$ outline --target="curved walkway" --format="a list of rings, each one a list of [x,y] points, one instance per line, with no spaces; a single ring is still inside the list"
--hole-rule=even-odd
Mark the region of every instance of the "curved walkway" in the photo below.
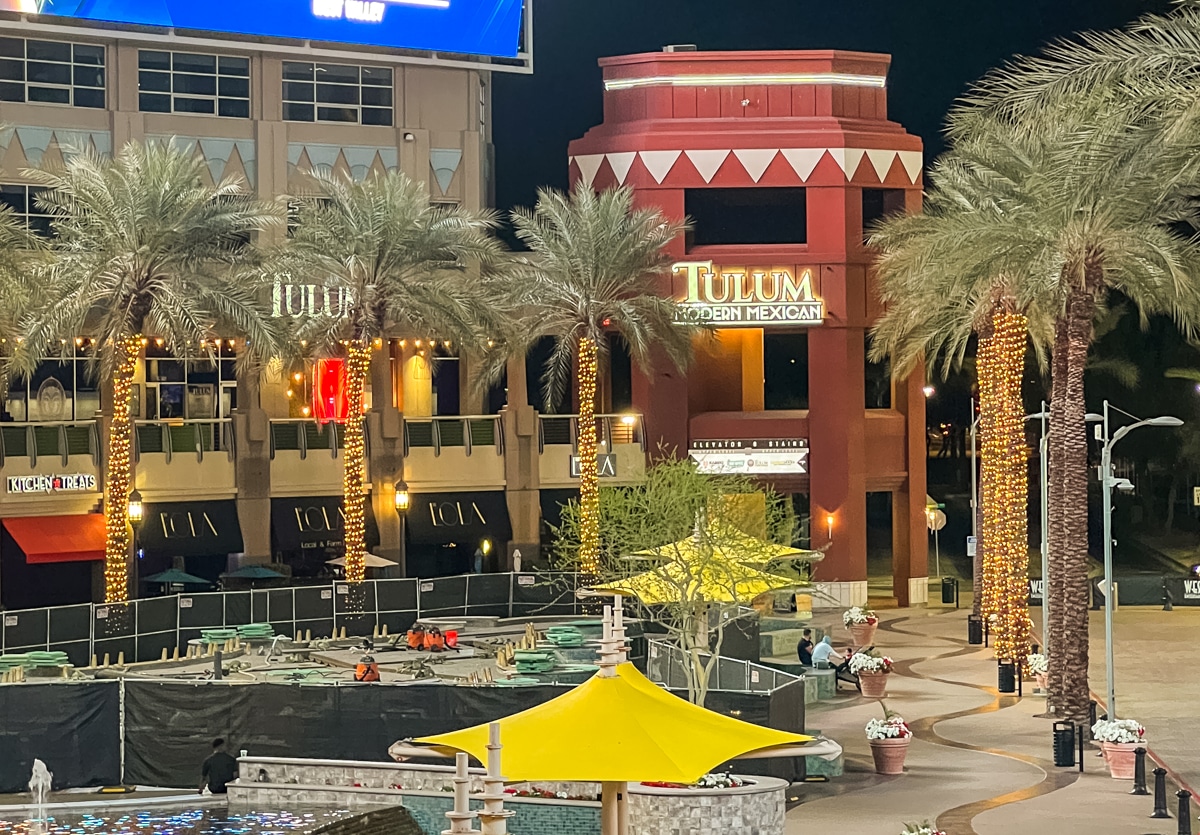
[[[965,611],[937,610],[884,611],[876,646],[897,661],[885,707],[904,715],[914,732],[905,775],[896,778],[875,775],[862,729],[869,717],[882,715],[880,704],[846,693],[837,700],[809,707],[809,725],[840,741],[846,748],[847,774],[826,786],[806,785],[796,795],[801,803],[788,811],[789,832],[850,832],[865,835],[896,835],[905,821],[934,820],[951,835],[1066,835],[1103,833],[1174,833],[1176,822],[1146,820],[1152,806],[1148,798],[1128,796],[1129,785],[1109,778],[1091,750],[1085,753],[1085,774],[1052,766],[1050,722],[1034,716],[1045,708],[1041,697],[1001,696],[995,688],[995,665],[988,650],[966,644]]]

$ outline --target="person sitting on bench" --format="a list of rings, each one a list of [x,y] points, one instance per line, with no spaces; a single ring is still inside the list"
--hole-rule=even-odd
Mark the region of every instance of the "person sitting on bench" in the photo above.
[[[837,667],[846,662],[846,656],[834,650],[830,636],[826,635],[814,648],[812,652],[812,661],[815,668],[820,669],[828,669]]]
[[[802,633],[802,637],[797,647],[797,651],[800,663],[805,666],[813,666],[813,654],[814,644],[812,640],[812,629],[804,629]]]

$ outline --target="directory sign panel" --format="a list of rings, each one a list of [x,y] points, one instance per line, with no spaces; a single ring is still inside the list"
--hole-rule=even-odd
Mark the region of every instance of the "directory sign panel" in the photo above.
[[[521,26],[522,0],[41,0],[39,0],[0,0],[0,9],[86,20],[285,38],[503,57],[516,57]]]

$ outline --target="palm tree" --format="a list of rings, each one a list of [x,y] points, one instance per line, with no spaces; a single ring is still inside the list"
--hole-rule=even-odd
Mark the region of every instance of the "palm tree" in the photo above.
[[[21,321],[22,343],[13,361],[17,369],[26,374],[61,340],[89,333],[96,341],[100,374],[112,385],[105,484],[106,552],[105,581],[107,602],[120,603],[128,598],[128,498],[131,487],[132,414],[133,378],[147,337],[160,338],[177,357],[189,354],[202,342],[233,331],[246,338],[247,349],[239,354],[242,367],[276,349],[276,331],[253,276],[237,273],[249,258],[249,236],[280,221],[273,211],[245,197],[240,182],[229,180],[206,186],[206,165],[190,151],[171,145],[129,143],[113,159],[86,152],[71,157],[61,170],[27,171],[25,176],[46,189],[37,200],[52,217],[52,261],[37,273],[39,304]]]
[[[501,250],[489,233],[493,223],[491,214],[430,205],[427,188],[396,171],[357,184],[329,174],[315,174],[316,196],[299,202],[294,235],[273,261],[278,271],[296,280],[347,290],[348,301],[341,317],[318,317],[301,324],[300,334],[320,352],[346,358],[347,401],[352,407],[345,427],[344,490],[346,578],[352,585],[362,583],[365,573],[365,450],[361,409],[374,343],[396,331],[451,338],[468,347],[479,342],[480,324],[495,316],[495,305],[485,303],[478,278],[465,270],[472,264],[490,264]]]
[[[535,209],[512,212],[516,235],[533,253],[517,261],[507,284],[512,305],[522,311],[526,345],[544,337],[554,341],[543,379],[547,403],[558,403],[564,397],[574,368],[578,370],[578,447],[581,521],[579,565],[588,573],[597,569],[600,543],[597,444],[595,412],[600,357],[608,351],[607,333],[617,333],[628,347],[631,358],[643,370],[649,368],[654,354],[659,352],[681,370],[690,360],[694,327],[678,322],[676,302],[657,294],[659,280],[670,276],[672,259],[669,247],[687,228],[687,224],[670,220],[654,209],[634,209],[632,191],[622,188],[596,193],[580,182],[570,194],[540,189]]]

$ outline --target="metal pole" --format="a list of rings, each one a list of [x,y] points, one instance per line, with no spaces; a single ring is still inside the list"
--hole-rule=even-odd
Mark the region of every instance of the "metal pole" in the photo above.
[[[1107,702],[1108,719],[1112,720],[1117,718],[1115,688],[1113,640],[1113,599],[1115,595],[1113,584],[1112,553],[1112,508],[1111,493],[1112,485],[1111,446],[1109,416],[1109,404],[1107,400],[1103,403],[1103,422],[1104,444],[1102,449],[1101,468],[1102,497],[1103,503],[1104,565],[1105,591],[1104,595]]]
[[[972,534],[975,538],[977,548],[979,547],[978,512],[977,508],[978,488],[977,482],[978,478],[976,467],[977,461],[976,449],[977,443],[977,428],[978,422],[974,414],[973,399],[970,429],[971,439],[971,457],[970,466],[971,498],[970,502],[972,522]]]
[[[940,557],[939,534],[938,530],[935,528],[934,532],[935,546],[935,569],[936,573],[939,577],[941,576],[940,567]]]
[[[1042,400],[1041,413],[1040,473],[1041,512],[1042,528],[1041,536],[1042,594],[1042,643],[1044,652],[1048,656],[1050,652],[1048,585],[1049,563],[1048,513],[1049,507],[1048,482],[1047,404]]]

